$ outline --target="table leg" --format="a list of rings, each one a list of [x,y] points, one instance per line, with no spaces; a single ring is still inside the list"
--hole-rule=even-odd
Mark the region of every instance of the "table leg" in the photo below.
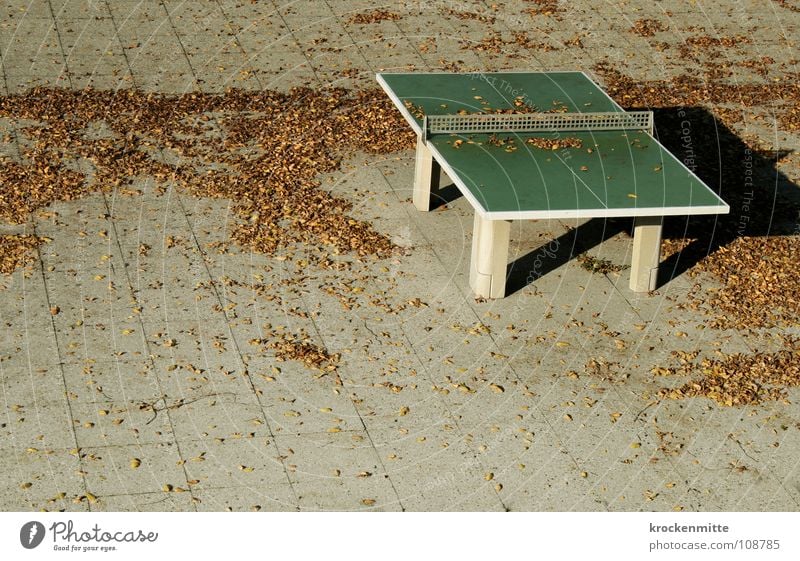
[[[505,296],[506,273],[510,236],[510,222],[503,220],[489,220],[482,218],[479,213],[475,211],[470,269],[470,285],[473,291],[477,296],[487,298],[501,298]]]
[[[657,285],[658,270],[660,255],[663,217],[635,217],[634,222],[634,233],[630,285],[630,289],[635,292],[647,292],[655,289]]]
[[[416,208],[421,211],[429,211],[431,206],[431,192],[439,188],[440,168],[439,164],[434,159],[430,151],[421,137],[418,136],[416,144],[416,156],[413,195],[413,202]]]

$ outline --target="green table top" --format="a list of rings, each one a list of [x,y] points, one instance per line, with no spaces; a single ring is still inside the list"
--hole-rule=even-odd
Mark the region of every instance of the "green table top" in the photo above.
[[[499,133],[493,138],[504,142],[497,146],[488,134],[436,135],[428,139],[428,146],[436,159],[475,209],[488,219],[528,219],[630,216],[651,216],[728,213],[728,205],[650,135],[642,131],[605,131],[599,132],[525,133]],[[581,71],[551,73],[421,74],[378,74],[379,82],[417,134],[422,134],[422,115],[492,112],[523,105],[532,111],[605,112],[623,110]],[[539,148],[525,142],[533,136],[557,144],[568,138],[581,143],[580,147]]]

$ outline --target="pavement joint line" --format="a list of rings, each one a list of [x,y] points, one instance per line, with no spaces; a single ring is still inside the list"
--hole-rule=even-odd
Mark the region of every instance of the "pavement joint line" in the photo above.
[[[244,56],[245,60],[249,63],[250,58],[239,37],[239,32],[237,28],[231,26],[234,39],[239,49],[240,53]],[[231,25],[230,19],[219,0],[215,0],[217,7],[226,19],[229,26]],[[262,84],[256,72],[252,72],[247,76],[254,78],[256,83],[258,84],[259,90],[263,90]],[[218,122],[218,119],[214,119]]]
[[[109,0],[103,0],[110,19],[114,28],[116,38],[118,42],[130,76],[131,76],[131,85],[133,89],[137,89],[136,78],[130,63],[130,59],[128,55],[127,49],[120,36],[118,23],[117,23],[113,13],[108,4]],[[118,82],[117,90],[122,89],[121,81],[119,84]]]
[[[106,193],[103,193],[103,199],[111,224],[116,242],[117,248],[123,261],[121,267],[126,280],[128,292],[130,293],[132,300],[138,300],[137,291],[135,290],[131,281],[128,265],[125,261],[125,254],[120,242],[120,238],[114,218],[114,208],[116,200],[116,190],[112,195],[112,202],[110,205]],[[143,341],[148,361],[155,374],[155,380],[160,394],[165,395],[154,359],[152,350],[145,334],[145,328],[144,321],[140,313],[137,318],[143,337]],[[122,50],[123,56],[129,71],[133,87],[136,88],[137,82],[137,78],[131,67],[126,47],[122,42],[118,32],[117,24],[106,0],[105,5],[110,13],[111,20],[115,30],[115,34]],[[196,512],[197,508],[196,497],[192,489],[192,486],[188,485],[189,476],[186,467],[186,463],[182,448],[176,437],[175,444],[178,455],[182,463],[181,468],[183,472],[186,486],[190,493],[192,498],[192,507]],[[173,435],[177,434],[175,428],[175,423],[168,409],[166,413]],[[113,328],[114,321],[112,308],[111,312],[112,332],[112,338],[116,337]],[[119,365],[118,358],[114,357],[114,363],[119,373]],[[172,25],[173,33],[177,35]],[[142,209],[144,204],[144,200],[142,200]],[[161,153],[163,157],[163,149]],[[110,266],[114,266],[112,262]],[[185,49],[184,56],[186,56]]]
[[[336,14],[328,1],[329,0],[324,0],[324,2],[333,15],[333,19],[342,26],[347,36],[350,40],[350,44],[354,45],[362,61],[372,74],[375,74],[375,69],[366,57],[359,46],[359,44],[352,36],[346,25],[341,20],[342,15]]]
[[[144,321],[141,314],[137,314],[137,321],[142,334],[142,338],[147,357],[147,361],[155,374],[155,379],[158,390],[161,395],[165,395],[154,359],[154,354],[146,335]],[[120,238],[114,218],[113,209],[113,202],[110,206],[105,193],[103,198],[108,214],[111,228],[113,229],[118,251],[124,261],[124,253],[120,242]],[[186,462],[179,441],[175,437],[175,443],[177,452],[182,463],[181,468],[183,472],[186,485],[192,495],[192,499],[196,498],[188,482],[189,478],[186,468]],[[129,293],[133,297],[135,293],[133,289],[128,268],[123,260],[121,268],[126,280]],[[169,408],[165,410],[172,434],[176,435],[175,423],[170,413]],[[116,330],[114,327],[114,313],[112,307],[111,312],[111,319],[112,329],[111,336],[116,349]],[[120,368],[118,359],[115,355],[114,361],[118,373]],[[116,190],[112,196],[112,201],[116,201]],[[196,510],[196,503],[192,501],[193,508]]]
[[[50,319],[50,325],[53,330],[53,338],[58,358],[58,366],[61,377],[61,384],[64,391],[66,405],[70,420],[75,421],[70,401],[66,398],[68,390],[64,368],[62,364],[62,355],[54,319],[51,314]],[[37,258],[35,267],[38,271],[42,279],[47,309],[51,309],[49,291],[47,287],[47,276],[45,272],[41,252],[41,246],[36,246],[35,250]],[[85,472],[82,459],[78,453],[78,463],[81,468],[80,473],[83,491],[88,492]],[[14,128],[12,134],[13,141],[17,157],[21,159],[22,153],[16,128]],[[73,422],[70,428],[72,443],[71,449],[78,447],[76,430]],[[26,347],[29,375],[31,372],[32,366],[29,343]],[[30,223],[33,236],[38,237],[35,220],[31,217]],[[7,86],[7,77],[5,65],[0,56],[0,64],[3,70],[3,80]],[[28,306],[23,303],[23,314],[27,332],[27,312]],[[51,479],[56,480],[51,461],[48,457],[48,465],[50,469]],[[26,275],[22,274],[22,290],[25,294],[25,283]],[[52,7],[48,0],[48,4],[52,14]],[[36,406],[36,398],[35,393],[33,397]],[[37,420],[38,418],[38,406],[37,408]]]
[[[458,435],[463,442],[467,435],[462,427],[458,417],[453,412],[451,408],[437,391],[437,399],[452,421],[458,429]],[[401,324],[400,328],[407,343],[409,348],[411,349],[418,364],[426,376],[428,383],[435,385],[426,364],[424,363],[414,347],[406,331]],[[473,448],[471,443],[467,442],[466,445],[470,451],[474,460],[481,468],[486,473],[487,467]],[[494,493],[504,510],[508,512],[509,508],[503,500],[498,491],[494,488]]]
[[[67,384],[65,371],[63,365],[59,364],[58,368],[61,376],[61,380],[68,412],[71,421],[70,432],[75,448],[80,452],[80,448],[75,427],[75,419],[72,405],[68,397],[69,389]],[[48,286],[47,276],[45,272],[44,263],[41,256],[41,246],[36,246],[37,258],[37,268],[41,276],[44,287],[46,306],[48,310],[52,309],[52,303],[50,299],[50,293]],[[60,364],[62,355],[61,345],[56,334],[57,332],[54,315],[50,315],[50,323],[53,330],[53,338]],[[88,496],[89,491],[86,478],[85,465],[79,452],[77,457],[80,468],[80,475],[83,485],[84,494]],[[37,236],[35,221],[32,220],[33,235]],[[27,312],[24,317],[27,331]],[[30,345],[28,345],[29,363],[30,365]],[[91,512],[91,504],[87,500],[88,508]],[[36,398],[34,393],[34,403],[36,403]],[[53,475],[51,467],[51,476],[56,479]],[[23,281],[23,292],[24,290],[24,279]],[[49,458],[47,463],[50,465]]]
[[[389,475],[385,465],[376,446],[362,415],[361,411],[351,394],[347,396],[354,408],[357,414],[363,430],[369,439],[371,451],[377,459],[381,466],[385,475],[391,486],[397,502],[402,511],[406,511],[401,498],[394,483]],[[324,348],[328,348],[327,344],[316,322],[314,315],[310,315],[311,324],[319,340],[322,344]],[[299,297],[306,309],[311,309],[301,291]]]
[[[280,449],[271,424],[264,410],[264,404],[261,397],[255,389],[255,385],[250,374],[238,340],[231,326],[231,320],[228,316],[224,300],[220,293],[213,275],[206,259],[207,255],[200,243],[181,196],[176,190],[175,197],[191,234],[192,240],[201,257],[202,264],[208,278],[211,282],[211,287],[222,310],[228,334],[239,360],[240,366],[244,371],[251,390],[259,404],[261,414],[270,436],[271,441],[275,444],[281,457],[280,461],[286,478],[295,500],[295,505],[300,508],[299,497],[291,478],[286,461],[280,453]],[[205,345],[203,351],[205,357]]]
[[[171,14],[164,0],[158,0],[160,5],[163,9],[173,35],[177,40],[184,58],[191,72],[195,86],[199,83],[197,73],[193,65],[179,34],[176,28]],[[189,1],[185,0],[178,6],[182,6]]]
[[[302,54],[306,61],[306,63],[314,77],[314,79],[318,87],[322,86],[323,84],[310,60],[308,55],[298,40],[291,26],[289,25],[284,16],[280,11],[274,0],[270,0],[274,10],[288,30],[297,48]]]
[[[64,62],[62,73],[66,75],[67,80],[71,89],[73,88],[72,74],[69,69],[68,58],[64,48],[63,42],[57,19],[53,9],[51,0],[47,0],[47,4],[51,15],[53,25],[55,29],[60,51]]]

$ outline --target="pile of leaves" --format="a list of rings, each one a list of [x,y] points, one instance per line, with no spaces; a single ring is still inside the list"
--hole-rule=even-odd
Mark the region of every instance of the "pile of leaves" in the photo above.
[[[469,50],[480,53],[503,54],[509,59],[515,59],[524,58],[520,47],[528,51],[536,51],[547,52],[559,50],[559,47],[550,43],[532,39],[526,32],[514,32],[510,39],[504,39],[503,35],[496,33],[489,34],[479,41],[471,40],[462,40],[459,47],[463,50]],[[583,47],[579,34],[561,42],[568,47]]]
[[[379,23],[385,21],[395,21],[402,18],[399,14],[385,10],[378,9],[373,11],[354,14],[348,21],[348,23],[355,24],[370,24]]]
[[[526,144],[529,144],[544,150],[558,150],[566,148],[581,148],[583,144],[582,139],[575,137],[545,138],[544,137],[531,137],[526,140]]]
[[[2,235],[0,238],[0,274],[9,275],[19,268],[30,263],[34,260],[35,249],[43,242],[42,238],[30,235]]]
[[[668,376],[683,375],[694,375],[696,378],[674,389],[663,389],[658,393],[662,398],[681,399],[698,396],[708,398],[723,406],[733,406],[754,405],[768,401],[786,400],[788,397],[787,388],[800,387],[800,346],[797,339],[786,338],[785,348],[775,352],[758,352],[751,354],[731,354],[719,359],[705,359],[695,363],[696,353],[689,354],[673,352],[673,356],[677,356],[682,364],[676,367],[652,369],[655,374]]]
[[[593,273],[603,274],[616,273],[624,270],[626,266],[615,264],[609,260],[595,257],[585,253],[577,257],[577,259],[583,269]]]
[[[558,0],[526,0],[530,3],[534,4],[535,7],[528,8],[525,10],[529,15],[536,16],[542,15],[545,16],[553,16],[558,20],[562,20],[561,14],[567,11],[565,8],[561,6]]]
[[[637,19],[634,23],[630,31],[633,33],[643,37],[653,37],[658,32],[666,31],[668,28],[661,23],[660,21],[652,19]]]
[[[781,7],[793,12],[800,13],[800,6],[793,5],[789,3],[789,0],[772,0],[776,3]]]
[[[800,317],[800,289],[798,277],[798,267],[800,263],[800,236],[774,236],[770,237],[741,237],[718,249],[710,256],[701,261],[699,268],[714,275],[722,284],[721,288],[709,289],[701,304],[715,315],[709,323],[710,327],[739,329],[797,325]]]
[[[26,223],[34,212],[56,201],[72,200],[97,192],[137,193],[138,181],[147,180],[163,190],[169,185],[198,196],[229,199],[237,219],[232,226],[231,239],[241,247],[290,262],[295,252],[302,253],[295,264],[299,271],[311,266],[326,271],[345,261],[368,262],[397,255],[398,248],[368,222],[351,217],[352,203],[321,188],[319,176],[339,169],[343,160],[354,152],[387,153],[412,147],[414,138],[399,113],[380,90],[360,91],[300,88],[285,92],[229,90],[223,94],[197,93],[169,95],[130,90],[107,91],[36,88],[21,94],[0,98],[0,116],[11,124],[14,139],[20,147],[20,159],[0,161],[0,218],[11,223]],[[280,358],[299,360],[311,368],[334,369],[339,360],[300,336],[277,336],[269,345]],[[3,257],[2,272],[8,273],[25,262],[38,241],[31,237],[5,237],[0,241]],[[383,305],[380,294],[370,298]]]
[[[232,239],[255,251],[273,254],[278,248],[298,243],[316,248],[319,254],[353,252],[360,256],[391,254],[392,243],[367,223],[350,218],[351,203],[320,189],[318,175],[338,169],[345,155],[357,150],[381,154],[410,147],[414,141],[402,119],[382,93],[376,90],[366,91],[294,89],[287,94],[270,91],[252,92],[232,90],[224,94],[195,93],[173,96],[129,90],[109,91],[36,88],[24,94],[0,99],[0,115],[12,121],[34,121],[19,128],[22,161],[0,161],[0,217],[14,223],[24,223],[32,212],[57,200],[73,200],[88,193],[124,187],[145,176],[161,183],[170,182],[197,195],[231,199],[241,222],[235,226]],[[89,162],[92,173],[79,172],[77,162]],[[95,134],[96,129],[107,131],[101,136]]]
[[[336,372],[341,358],[339,354],[332,354],[315,344],[309,335],[303,331],[296,335],[286,332],[283,328],[270,329],[265,333],[263,338],[251,340],[251,345],[260,345],[265,348],[273,351],[277,360],[282,361],[290,360],[299,361],[309,368],[320,372],[320,376],[333,373],[337,386],[342,384]]]

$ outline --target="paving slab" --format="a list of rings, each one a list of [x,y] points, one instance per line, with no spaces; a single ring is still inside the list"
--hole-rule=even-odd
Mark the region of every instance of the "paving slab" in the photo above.
[[[134,495],[144,493],[157,494],[165,491],[165,486],[180,487],[187,492],[189,487],[180,454],[176,444],[167,442],[159,444],[147,444],[120,446],[85,447],[80,450],[86,486],[94,494],[104,500],[107,496],[120,495]]]
[[[16,449],[12,451],[6,449],[2,455],[2,471],[3,475],[2,498],[3,504],[18,505],[17,509],[35,511],[43,510],[52,511],[88,511],[88,503],[83,478],[79,475],[81,464],[77,456],[65,450],[33,451]],[[81,502],[80,497],[85,497]]]
[[[333,434],[311,435],[282,435],[276,437],[276,443],[287,454],[286,461],[293,487],[297,493],[300,510],[342,510],[357,511],[366,510],[395,511],[401,509],[397,494],[367,434],[363,431],[350,431]]]
[[[76,436],[72,426],[72,413],[71,406],[63,396],[53,401],[39,401],[32,397],[25,399],[26,395],[34,394],[32,390],[23,394],[7,394],[4,404],[9,413],[5,421],[1,425],[4,441],[17,450],[26,450],[31,447],[38,450],[73,449],[76,445]],[[11,398],[18,398],[12,402]]]

